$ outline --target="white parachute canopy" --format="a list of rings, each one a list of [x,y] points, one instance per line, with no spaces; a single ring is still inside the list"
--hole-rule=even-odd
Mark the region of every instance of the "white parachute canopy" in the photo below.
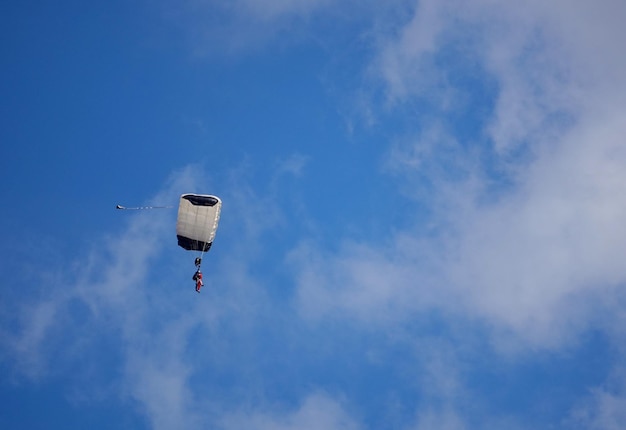
[[[178,245],[187,250],[194,250],[205,252],[209,250],[211,246],[215,236],[219,221],[222,202],[218,197],[211,195],[189,194],[182,194],[180,199],[177,222],[177,231]]]

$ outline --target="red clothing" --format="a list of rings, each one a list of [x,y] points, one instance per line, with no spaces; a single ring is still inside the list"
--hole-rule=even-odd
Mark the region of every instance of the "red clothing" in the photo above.
[[[200,292],[200,290],[203,285],[202,276],[203,276],[201,272],[196,272],[193,279],[196,281],[196,291],[199,292]]]

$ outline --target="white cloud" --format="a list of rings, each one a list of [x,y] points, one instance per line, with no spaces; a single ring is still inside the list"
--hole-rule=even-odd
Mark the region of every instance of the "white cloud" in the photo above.
[[[292,254],[299,277],[297,303],[304,317],[316,323],[332,317],[390,330],[410,321],[420,322],[432,312],[444,312],[450,324],[468,324],[482,331],[485,324],[498,351],[518,354],[575,344],[588,329],[606,329],[614,343],[621,342],[610,327],[621,321],[626,271],[622,256],[626,243],[626,103],[626,67],[620,41],[626,37],[622,23],[626,15],[623,2],[532,2],[517,6],[497,1],[443,2],[417,1],[414,17],[382,46],[375,65],[394,105],[426,97],[442,114],[415,118],[423,132],[411,142],[392,147],[388,169],[406,177],[405,187],[433,211],[434,229],[420,225],[389,238],[375,238],[370,243],[348,244],[335,253],[316,252],[315,247],[305,243]],[[446,63],[434,61],[437,55],[461,40],[466,30],[466,65],[495,82],[494,99],[476,100],[491,110],[483,120],[484,140],[444,132],[449,107],[442,102],[455,84],[445,79]],[[584,410],[584,423],[594,428],[620,428],[624,423],[622,394],[598,388]],[[431,428],[444,422],[452,429],[468,427],[460,403],[436,409],[428,405],[418,410],[415,428]],[[480,164],[486,153],[494,165]],[[526,157],[514,156],[521,147]]]
[[[324,313],[323,309],[341,309],[359,317],[384,315],[396,317],[399,309],[422,308],[423,303],[457,310],[462,305],[469,314],[487,319],[498,329],[511,330],[528,342],[546,345],[558,344],[591,324],[594,300],[626,281],[626,274],[619,256],[626,243],[626,232],[624,228],[626,167],[623,119],[626,107],[615,102],[624,89],[624,77],[610,66],[623,67],[621,60],[615,60],[617,42],[610,38],[624,33],[616,19],[607,19],[600,30],[601,18],[624,10],[609,1],[600,3],[591,24],[580,19],[589,9],[582,1],[568,7],[552,8],[533,3],[520,8],[495,1],[457,2],[418,2],[413,19],[381,50],[379,68],[392,94],[398,98],[418,97],[421,83],[429,84],[430,75],[422,77],[419,62],[447,46],[462,29],[480,32],[470,35],[474,48],[485,48],[485,52],[472,51],[472,58],[497,80],[499,87],[491,119],[485,122],[485,130],[491,135],[497,162],[506,174],[515,172],[506,193],[484,202],[491,178],[481,171],[480,153],[489,150],[438,132],[395,158],[405,173],[416,169],[423,173],[414,186],[419,188],[426,177],[431,184],[430,203],[434,205],[437,222],[448,232],[407,247],[402,234],[379,245],[346,246],[338,255],[303,257],[299,302],[305,314]],[[531,149],[531,156],[513,164],[507,152],[522,143]],[[593,113],[605,96],[612,109]],[[598,43],[581,43],[581,31]],[[593,66],[579,68],[587,57],[594,58]],[[444,148],[459,146],[459,157]],[[579,27],[561,17],[561,13],[572,17]],[[450,179],[451,168],[464,174]],[[567,116],[568,120],[554,120],[556,114]],[[609,68],[603,77],[603,65]]]
[[[222,53],[239,55],[243,52],[253,51],[266,47],[270,42],[280,46],[291,45],[296,41],[306,39],[308,34],[307,29],[312,18],[332,2],[328,0],[273,0],[269,1],[249,0],[236,0],[228,2],[209,0],[191,0],[183,2],[173,2],[166,0],[164,6],[167,17],[182,26],[182,30],[190,40],[193,52],[200,56],[217,53]]]
[[[615,102],[623,88],[625,66],[620,44],[623,34],[620,23],[626,14],[623,3],[611,0],[599,2],[527,2],[519,5],[493,0],[477,0],[468,2],[423,0],[415,3],[414,17],[394,35],[381,35],[381,48],[374,68],[385,83],[391,101],[402,102],[417,97],[427,97],[437,107],[444,108],[451,95],[460,99],[455,103],[462,103],[462,96],[448,78],[451,72],[438,56],[447,52],[462,64],[468,74],[482,71],[497,87],[493,118],[486,129],[498,150],[508,151],[522,144],[548,144],[563,127],[564,116],[576,120],[581,115]]]
[[[388,88],[388,97],[392,101],[431,92],[431,85],[441,89],[441,82],[433,65],[430,56],[439,48],[441,34],[444,29],[446,9],[445,2],[421,1],[416,3],[415,11],[411,20],[399,30],[397,36],[390,41],[380,41],[383,45],[375,69],[378,69]]]
[[[626,154],[622,138],[626,128],[619,117],[607,119],[604,124],[582,125],[575,128],[556,150],[548,152],[529,168],[526,179],[514,195],[505,198],[492,207],[477,207],[457,222],[463,230],[459,253],[459,263],[455,270],[456,281],[469,290],[476,289],[471,300],[483,311],[531,336],[553,336],[551,332],[579,328],[587,319],[579,300],[590,306],[589,298],[626,282],[626,271],[618,256],[626,243],[626,229],[622,220],[626,214],[626,202],[621,198],[626,192]]]
[[[224,430],[248,428],[262,430],[337,430],[341,429],[354,430],[361,428],[359,424],[347,413],[341,403],[324,393],[319,392],[308,395],[296,410],[276,412],[266,411],[239,412],[236,416],[227,417],[222,420],[222,426]]]
[[[114,400],[135,408],[151,428],[163,430],[183,428],[348,429],[358,428],[340,401],[322,393],[303,394],[302,404],[293,410],[274,404],[272,399],[249,400],[246,395],[234,405],[219,394],[237,392],[237,387],[224,388],[212,381],[231,371],[242,378],[244,389],[253,391],[269,383],[265,376],[258,376],[255,339],[271,307],[258,279],[250,274],[250,260],[258,255],[260,235],[276,223],[259,222],[248,228],[241,228],[252,215],[248,198],[256,192],[242,175],[235,173],[224,194],[226,219],[220,233],[239,238],[240,243],[222,244],[222,249],[204,262],[205,287],[199,296],[192,290],[193,255],[166,251],[176,245],[172,230],[176,211],[119,213],[120,223],[131,217],[123,231],[100,241],[92,253],[76,263],[80,269],[67,268],[60,270],[66,281],[51,282],[43,299],[27,300],[20,310],[16,330],[1,340],[3,355],[10,357],[19,373],[37,381],[61,374],[69,380],[75,379],[76,386],[68,386],[65,394],[85,406],[91,401]],[[153,201],[175,201],[181,193],[197,189],[203,181],[197,165],[173,174],[171,181]],[[183,260],[190,264],[183,277],[180,272]],[[63,373],[69,366],[71,377]],[[222,261],[216,254],[227,255]]]
[[[288,157],[279,161],[277,164],[277,176],[285,174],[289,174],[298,177],[302,175],[304,169],[309,161],[309,157],[299,154],[293,154]]]
[[[624,7],[613,2],[562,4],[551,6],[537,3],[523,4],[523,10],[504,2],[480,1],[467,3],[422,1],[415,9],[416,15],[382,49],[375,64],[394,104],[403,103],[439,91],[448,92],[447,83],[436,76],[433,57],[458,37],[460,19],[475,33],[470,34],[472,54],[467,57],[481,64],[482,73],[497,82],[493,102],[484,101],[491,110],[483,124],[484,139],[469,140],[446,129],[446,108],[439,118],[418,118],[422,131],[418,138],[391,148],[388,169],[405,177],[404,187],[433,211],[431,226],[418,225],[389,237],[377,237],[362,243],[345,242],[334,252],[322,252],[317,244],[304,241],[289,257],[299,280],[295,303],[304,319],[314,324],[332,320],[349,321],[372,330],[394,331],[405,324],[420,324],[434,314],[443,314],[449,325],[463,324],[488,333],[497,351],[525,357],[534,352],[574,347],[588,330],[607,330],[621,316],[626,274],[622,256],[626,245],[626,121],[626,68],[618,45],[626,34],[614,15],[624,17]],[[621,396],[598,391],[597,400],[588,406],[589,421],[616,427],[623,422]],[[467,428],[462,403],[432,409],[419,407],[415,427],[427,428],[437,419],[453,428]],[[523,158],[514,156],[520,147],[527,152]],[[494,165],[483,163],[486,153]]]
[[[132,216],[127,228],[118,235],[108,237],[81,263],[77,273],[68,268],[63,282],[51,282],[46,291],[47,297],[38,301],[25,300],[24,306],[19,309],[21,325],[9,343],[3,346],[13,359],[18,369],[29,377],[46,378],[53,371],[51,363],[74,366],[78,375],[88,367],[85,360],[99,360],[96,350],[101,347],[99,339],[117,333],[115,345],[120,347],[123,358],[122,380],[117,385],[124,390],[118,395],[129,396],[142,405],[154,428],[178,428],[193,421],[194,413],[188,410],[189,390],[186,384],[189,370],[182,360],[186,332],[191,324],[185,315],[181,319],[173,316],[170,301],[181,299],[171,290],[156,297],[151,294],[152,288],[163,288],[163,283],[151,276],[159,276],[148,272],[155,258],[170,240],[172,226],[175,215],[173,211],[153,212],[137,214],[119,214],[122,224],[126,215]],[[184,190],[193,184],[192,174],[197,170],[193,167],[177,173],[165,191],[156,197],[155,201],[173,201]],[[92,381],[80,381],[84,385],[80,392],[99,391],[101,387],[91,385]],[[159,318],[171,318],[172,327],[159,327]],[[87,310],[79,315],[73,312],[77,302]],[[90,394],[73,394],[88,399]]]
[[[591,389],[588,395],[577,405],[572,410],[571,415],[564,421],[569,428],[615,430],[623,428],[626,424],[626,376],[623,365],[620,364],[605,384],[602,386]]]
[[[236,8],[243,13],[248,14],[255,19],[264,20],[273,20],[285,17],[289,17],[307,15],[320,8],[329,4],[330,0],[273,0],[269,1],[253,0],[238,0]]]
[[[41,374],[46,373],[47,364],[42,357],[42,350],[49,329],[54,323],[58,316],[58,305],[53,301],[47,301],[38,303],[27,310],[28,316],[25,311],[20,318],[21,322],[24,326],[23,332],[18,336],[12,337],[10,339],[11,346],[19,357],[18,363],[20,370],[25,373],[28,377],[34,379],[38,378]]]
[[[586,407],[582,410],[577,411],[576,417],[572,420],[578,428],[605,430],[616,430],[623,429],[626,424],[626,397],[612,394],[602,390],[594,390],[592,399]]]
[[[454,410],[446,410],[442,411],[432,410],[426,410],[419,413],[415,426],[411,427],[411,430],[431,430],[435,429],[448,430],[463,430],[468,428],[463,422],[462,418],[459,418]]]

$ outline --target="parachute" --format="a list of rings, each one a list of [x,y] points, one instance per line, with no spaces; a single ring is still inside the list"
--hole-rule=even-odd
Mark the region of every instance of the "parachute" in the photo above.
[[[180,199],[176,229],[178,242],[178,245],[187,250],[206,252],[211,248],[217,230],[220,214],[222,202],[218,197],[211,195],[189,194],[182,194]]]
[[[200,268],[202,260],[201,256],[211,248],[216,232],[220,216],[221,206],[222,202],[218,197],[211,195],[189,194],[183,194],[180,198],[176,230],[177,230],[178,245],[187,250],[196,251],[200,251],[200,256],[195,258],[195,265],[197,269],[192,278],[196,283],[196,292],[200,292],[201,287],[204,285],[203,280],[203,276]]]
[[[192,279],[196,282],[196,291],[199,293],[202,286],[204,285],[202,273],[200,269],[203,254],[211,248],[217,229],[220,216],[222,201],[217,197],[212,195],[190,194],[183,194],[180,198],[176,228],[178,245],[186,250],[197,251],[201,254],[195,260],[196,271]],[[156,206],[126,207],[118,204],[115,209],[122,210],[140,210],[151,209],[172,208],[172,206]]]

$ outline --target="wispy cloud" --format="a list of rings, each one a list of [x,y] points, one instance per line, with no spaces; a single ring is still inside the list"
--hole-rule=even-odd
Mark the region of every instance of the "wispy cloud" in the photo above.
[[[76,385],[65,394],[85,404],[105,397],[134,408],[154,429],[195,428],[214,428],[233,429],[249,426],[268,429],[324,428],[358,428],[338,398],[312,390],[304,390],[301,405],[292,408],[292,402],[280,405],[271,398],[252,394],[271,383],[271,376],[262,375],[274,366],[272,355],[258,359],[265,346],[259,341],[265,336],[285,336],[290,329],[282,323],[284,312],[270,302],[261,284],[267,281],[266,273],[258,280],[252,274],[265,230],[277,227],[258,203],[261,199],[248,198],[255,192],[244,175],[233,173],[224,189],[226,221],[221,235],[239,239],[206,257],[204,267],[206,286],[201,295],[194,293],[191,278],[193,271],[192,256],[174,246],[175,211],[120,214],[120,222],[128,225],[120,233],[101,240],[91,254],[61,271],[67,281],[50,283],[44,299],[26,300],[18,310],[16,329],[2,339],[2,354],[9,357],[17,373],[36,381],[44,381],[59,373],[61,368],[72,367]],[[180,194],[203,186],[199,166],[191,166],[173,174],[171,180],[153,201],[175,201]],[[228,399],[241,390],[251,391],[234,402]],[[232,385],[219,383],[219,378],[232,379]]]
[[[222,2],[210,0],[192,0],[184,2],[164,2],[164,8],[170,19],[184,27],[183,31],[189,37],[192,50],[200,56],[216,53],[238,55],[244,52],[254,51],[264,47],[271,42],[286,46],[293,44],[297,40],[302,40],[308,38],[307,25],[319,11],[331,3],[327,0],[274,0],[265,2],[256,0],[238,0],[230,2]],[[285,36],[288,31],[289,37]]]
[[[441,115],[415,119],[424,132],[407,145],[397,146],[391,152],[389,168],[406,177],[406,189],[414,188],[416,200],[429,203],[431,228],[419,225],[390,237],[356,244],[347,243],[337,252],[320,252],[306,242],[294,253],[299,279],[297,303],[304,317],[319,321],[329,317],[354,318],[364,324],[384,327],[410,321],[429,311],[443,311],[452,319],[485,323],[498,350],[517,353],[572,344],[591,327],[603,329],[606,318],[616,320],[622,311],[606,304],[614,300],[622,303],[626,272],[619,256],[626,245],[626,235],[623,221],[626,211],[624,122],[625,68],[616,46],[624,32],[614,16],[625,17],[623,6],[611,1],[595,4],[593,13],[587,3],[547,5],[532,2],[521,8],[495,1],[457,2],[416,1],[413,17],[383,44],[374,64],[393,104],[399,105],[425,98]],[[483,75],[479,80],[493,86],[483,101],[470,94],[462,100],[473,100],[473,104],[453,108],[446,102],[450,93],[462,94],[471,90],[453,81],[454,68],[466,66]],[[487,110],[478,133],[466,135],[452,123],[477,108]],[[606,405],[619,403],[622,398],[604,397],[608,421],[624,422],[615,409]],[[451,428],[465,428],[456,418],[451,418]]]
[[[3,345],[13,359],[19,370],[30,377],[45,378],[57,372],[51,368],[52,363],[75,366],[78,375],[87,369],[89,360],[98,361],[105,358],[93,353],[113,338],[113,344],[122,354],[119,371],[122,376],[117,385],[123,388],[117,395],[134,399],[142,405],[154,428],[172,428],[192,423],[194,414],[188,410],[187,402],[191,397],[186,383],[189,371],[181,356],[190,324],[187,316],[175,317],[172,312],[179,314],[171,304],[181,298],[171,286],[160,278],[163,273],[149,270],[167,244],[174,216],[171,212],[152,212],[131,215],[126,229],[118,235],[108,237],[79,264],[80,270],[67,270],[65,282],[53,283],[46,289],[47,297],[38,301],[27,301],[18,309],[21,323],[8,344]],[[156,199],[161,200],[174,200],[179,193],[193,184],[191,167],[175,175],[171,184]],[[83,397],[88,398],[91,390],[97,392],[103,388],[92,385],[95,381],[84,381]],[[159,289],[161,294],[155,296],[152,289]],[[166,319],[171,323],[164,327],[162,319]],[[124,223],[125,214],[120,214],[120,222]]]
[[[224,417],[221,422],[221,428],[225,430],[232,430],[244,428],[252,428],[260,430],[315,430],[322,429],[337,430],[341,429],[354,430],[362,428],[345,410],[341,402],[322,392],[316,392],[305,398],[301,404],[293,410],[281,408],[278,412],[273,410],[261,411],[239,412],[235,415]]]

